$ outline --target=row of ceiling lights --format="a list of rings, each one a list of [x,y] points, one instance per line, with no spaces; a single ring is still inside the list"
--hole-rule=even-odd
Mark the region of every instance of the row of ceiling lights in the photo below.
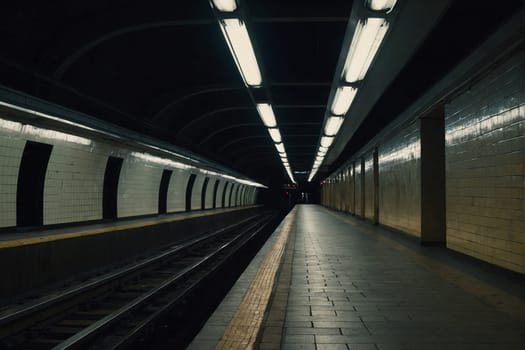
[[[369,16],[358,21],[349,47],[339,83],[330,105],[331,107],[328,116],[325,121],[323,133],[320,140],[315,160],[309,175],[308,181],[312,180],[321,166],[328,151],[339,131],[345,119],[345,117],[358,91],[358,83],[363,80],[389,28],[389,22],[382,16],[375,17]],[[388,13],[394,8],[397,0],[365,0],[367,7],[371,10],[381,14]]]
[[[220,27],[231,52],[238,69],[246,85],[250,87],[260,87],[262,84],[262,78],[261,74],[250,38],[244,22],[240,17],[219,19]],[[257,103],[256,105],[259,115],[267,129],[274,144],[278,152],[283,165],[291,181],[295,182],[288,159],[279,129],[277,125],[274,113],[270,103]],[[234,13],[238,8],[236,0],[211,0],[212,6],[221,13]]]

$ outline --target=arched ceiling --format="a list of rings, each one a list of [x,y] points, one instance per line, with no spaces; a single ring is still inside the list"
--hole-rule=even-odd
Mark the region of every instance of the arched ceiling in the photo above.
[[[257,113],[256,109],[231,56],[208,0],[174,1],[146,0],[36,1],[3,2],[1,6],[0,84],[170,142],[220,162],[262,182],[286,181],[287,177],[274,146]],[[311,169],[330,91],[352,7],[352,0],[315,1],[311,0],[242,0],[241,4],[264,78],[266,91],[271,99],[292,169],[301,172]],[[433,52],[441,52],[449,43],[446,39],[452,30],[470,29],[462,40],[479,40],[488,34],[483,25],[494,9],[487,5],[473,14],[461,11],[478,2],[466,1],[461,5],[453,5],[436,28]],[[370,137],[369,129],[374,131],[388,121],[379,107],[372,111],[380,116],[370,117],[377,122],[360,131],[346,154]],[[432,61],[431,52],[423,52],[411,64],[414,71]],[[421,81],[409,91],[418,91],[432,84],[436,77]],[[458,61],[464,53],[447,55],[449,65]],[[391,107],[403,110],[402,103]],[[437,73],[447,70],[446,64]],[[456,48],[458,40],[451,39]],[[397,81],[405,79],[401,74]]]

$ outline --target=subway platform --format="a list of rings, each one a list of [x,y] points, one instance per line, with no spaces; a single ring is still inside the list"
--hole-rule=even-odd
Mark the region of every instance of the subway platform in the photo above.
[[[345,214],[314,205],[297,205],[276,230],[190,345],[188,349],[305,349],[309,350],[340,349],[382,350],[397,349],[525,349],[525,279],[522,275],[484,264],[441,247],[424,247],[399,233],[393,232]]]

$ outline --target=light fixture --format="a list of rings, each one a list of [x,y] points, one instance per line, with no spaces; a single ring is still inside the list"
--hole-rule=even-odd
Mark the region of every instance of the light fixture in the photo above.
[[[214,7],[218,10],[222,12],[232,12],[236,10],[237,9],[237,5],[235,0],[212,0]]]
[[[277,125],[273,110],[270,104],[266,103],[258,103],[256,107],[257,107],[258,112],[263,122],[266,127],[271,128],[276,127]]]
[[[281,135],[278,128],[268,128],[268,130],[272,139],[274,142],[275,143],[281,143],[282,141]]]
[[[275,146],[279,153],[285,153],[285,151],[283,143],[276,143]]]
[[[355,82],[363,79],[367,72],[388,29],[389,24],[384,18],[367,18],[359,21],[356,27],[348,53],[344,67],[343,73],[343,77],[346,82]]]
[[[357,92],[356,88],[348,86],[340,87],[336,90],[332,105],[332,113],[336,115],[345,115],[348,111],[350,107]]]
[[[386,11],[390,12],[394,7],[396,4],[397,0],[366,0],[367,4],[370,9],[376,11]]]
[[[245,25],[242,20],[234,18],[220,20],[221,28],[237,66],[246,85],[251,86],[260,86],[262,82],[261,74],[259,69],[254,51]]]
[[[338,132],[345,118],[336,116],[332,116],[330,117],[329,117],[325,125],[325,127],[324,131],[326,135],[331,136],[335,136]]]
[[[321,146],[326,147],[330,147],[333,142],[334,138],[333,136],[323,136],[320,141]]]
[[[317,155],[324,156],[326,155],[326,152],[322,151],[318,151]]]
[[[325,147],[321,145],[319,147],[319,151],[326,152],[328,151],[328,147]]]

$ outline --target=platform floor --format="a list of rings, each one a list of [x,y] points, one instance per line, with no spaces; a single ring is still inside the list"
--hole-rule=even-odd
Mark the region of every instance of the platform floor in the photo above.
[[[525,349],[525,278],[437,247],[422,247],[415,241],[348,215],[313,205],[297,205],[286,219],[290,228],[286,235],[288,246],[277,263],[280,269],[270,286],[272,297],[252,313],[255,320],[262,311],[266,316],[258,327],[257,336],[250,336],[250,342],[246,342],[247,325],[235,326],[235,316],[253,291],[245,279],[241,279],[243,297],[241,301],[239,285],[232,290],[237,296],[237,302],[231,303],[231,296],[221,308],[223,323],[230,322],[219,329],[213,322],[205,326],[192,344],[192,348],[224,348],[224,339],[232,339],[237,333],[241,342],[228,344],[229,348],[290,349],[375,349]],[[276,243],[283,234],[283,224],[274,233],[256,261],[259,270],[269,268],[262,259],[276,249],[282,249]],[[252,265],[252,276],[257,276]]]

